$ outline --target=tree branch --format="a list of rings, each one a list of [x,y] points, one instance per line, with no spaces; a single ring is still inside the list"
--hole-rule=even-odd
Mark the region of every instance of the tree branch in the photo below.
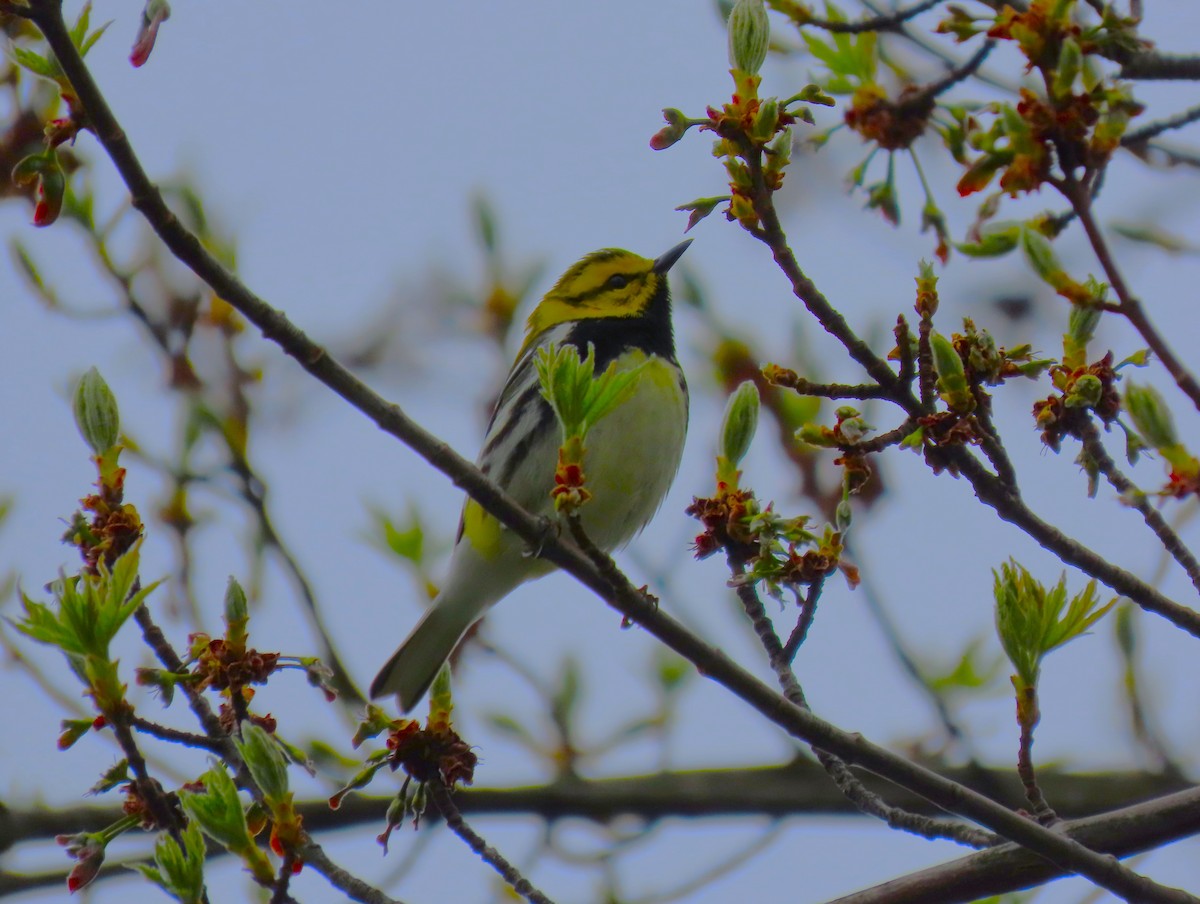
[[[895,904],[902,901],[919,901],[923,904],[957,904],[1037,886],[1066,874],[1017,846],[1004,846],[971,854],[945,864],[918,871],[838,899],[830,904]],[[1180,838],[1200,832],[1200,788],[1194,788],[1155,801],[1126,808],[1118,812],[1066,823],[1061,827],[1090,848],[1118,857],[1124,857],[1163,846]]]

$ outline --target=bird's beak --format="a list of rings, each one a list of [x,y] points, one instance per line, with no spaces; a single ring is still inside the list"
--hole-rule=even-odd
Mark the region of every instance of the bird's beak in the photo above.
[[[652,268],[656,273],[663,274],[667,272],[677,261],[692,242],[694,239],[687,239],[672,248],[655,260]]]

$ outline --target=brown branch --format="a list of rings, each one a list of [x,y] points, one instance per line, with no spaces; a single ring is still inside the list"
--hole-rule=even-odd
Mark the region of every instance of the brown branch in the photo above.
[[[1171,117],[1144,125],[1138,129],[1130,131],[1122,138],[1121,145],[1127,148],[1135,148],[1144,145],[1152,139],[1167,131],[1181,128],[1200,119],[1200,104]]]
[[[269,904],[297,904],[289,891],[290,883],[294,867],[297,861],[297,852],[288,848],[285,852],[278,870],[273,892]]]
[[[426,784],[431,796],[448,827],[499,874],[515,893],[536,904],[553,904],[552,900],[530,883],[511,862],[496,849],[488,844],[463,818],[453,799],[451,792],[439,781],[435,779]]]
[[[901,901],[919,901],[923,904],[957,904],[1038,886],[1065,874],[1013,844],[968,855],[948,863],[915,872],[862,891],[839,898],[829,904],[894,904]],[[1193,788],[1159,800],[1126,808],[1120,811],[1060,824],[1060,828],[1090,848],[1117,857],[1124,857],[1163,846],[1181,838],[1200,832],[1200,788]]]
[[[804,600],[800,606],[801,611],[796,623],[786,642],[782,646],[781,654],[789,664],[793,662],[800,648],[806,639],[815,617],[817,605],[824,585],[824,578],[820,578],[810,585]]]
[[[1149,502],[1147,498],[1119,469],[1107,451],[1094,424],[1089,420],[1082,430],[1082,442],[1085,452],[1095,463],[1108,482],[1120,495],[1123,502],[1139,512],[1147,526],[1151,529],[1166,551],[1182,568],[1195,588],[1200,592],[1200,562],[1156,509]]]
[[[868,32],[894,31],[903,23],[941,4],[947,0],[923,0],[910,6],[896,10],[892,13],[854,22],[826,19],[793,13],[792,18],[797,27],[811,26],[820,28],[831,33],[846,33],[850,34]]]
[[[650,821],[672,818],[763,816],[773,818],[805,816],[858,816],[862,813],[832,785],[821,765],[806,757],[800,756],[783,765],[670,771],[607,779],[567,778],[532,786],[463,789],[455,795],[460,811],[471,817],[529,815],[549,822],[571,817],[605,824],[624,816]],[[1049,766],[1039,770],[1039,781],[1065,818],[1085,817],[1189,789],[1192,785],[1180,777],[1152,772],[1068,772]],[[117,806],[85,805],[51,809],[40,805],[24,807],[11,804],[0,812],[0,851],[78,831],[98,831],[119,819],[123,811]],[[296,802],[306,828],[313,832],[340,830],[365,824],[382,823],[393,797],[354,795],[346,796],[338,810],[331,810],[325,797]],[[973,768],[931,759],[922,763],[953,781],[984,792],[1012,809],[1023,805],[1023,790],[1011,767]],[[873,793],[887,793],[897,806],[926,816],[942,812],[925,798],[884,781],[869,773],[858,771],[863,784]]]
[[[391,897],[350,873],[331,860],[320,845],[310,840],[301,850],[305,863],[326,877],[330,884],[344,893],[351,900],[367,904],[404,904],[399,900]]]
[[[813,753],[840,791],[864,814],[878,818],[891,827],[932,839],[945,838],[976,848],[986,847],[998,843],[995,837],[958,822],[916,814],[890,804],[880,795],[870,791],[851,771],[843,759],[813,746]],[[783,691],[787,699],[806,710],[810,709],[791,665],[791,659],[779,639],[753,584],[744,580],[745,570],[742,562],[730,555],[729,563],[738,596]]]
[[[224,745],[220,742],[208,736],[164,726],[138,716],[133,716],[130,721],[131,726],[140,732],[150,735],[166,742],[204,749],[216,753],[220,753]]]
[[[903,102],[905,106],[914,103],[917,98],[926,98],[931,100],[939,96],[953,86],[975,74],[995,47],[997,42],[993,39],[988,39],[981,46],[969,59],[960,65],[953,68],[941,78],[922,88],[919,93]]]
[[[1143,51],[1118,60],[1122,65],[1118,78],[1134,80],[1200,80],[1200,56],[1167,54],[1149,51]]]
[[[1173,601],[1129,572],[1109,562],[1089,548],[1068,536],[1036,515],[1017,494],[991,474],[973,457],[967,454],[952,455],[953,464],[971,484],[978,498],[994,510],[1004,520],[1016,526],[1065,563],[1076,567],[1120,594],[1128,597],[1141,608],[1159,615],[1193,636],[1200,637],[1200,613]]]
[[[1150,321],[1141,303],[1130,290],[1093,215],[1090,195],[1085,187],[1069,173],[1062,182],[1060,187],[1078,217],[1106,277],[1120,303],[1119,311],[1137,331],[1195,407],[1200,411],[1200,384],[1171,349],[1164,338]]]
[[[1017,771],[1024,788],[1026,798],[1031,808],[1031,816],[1044,825],[1052,825],[1059,821],[1059,817],[1050,806],[1038,781],[1032,755],[1034,732],[1038,718],[1035,714],[1032,718],[1021,719]],[[1027,689],[1030,695],[1029,707],[1032,713],[1036,714],[1038,709],[1037,690],[1035,686]]]

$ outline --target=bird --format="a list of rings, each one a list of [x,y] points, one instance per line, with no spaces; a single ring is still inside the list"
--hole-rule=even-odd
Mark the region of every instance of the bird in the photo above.
[[[582,360],[591,349],[598,375],[614,361],[617,371],[640,367],[633,391],[587,433],[584,469],[591,498],[579,511],[584,533],[599,548],[610,553],[626,545],[657,513],[679,467],[688,423],[688,389],[676,357],[667,274],[691,243],[689,238],[652,260],[621,249],[608,248],[589,253],[566,270],[528,316],[524,339],[491,415],[476,466],[531,514],[553,520],[555,474],[562,431],[552,408],[542,395],[535,362],[539,348],[574,346]],[[464,505],[446,579],[425,614],[369,686],[372,700],[395,694],[403,713],[415,708],[467,630],[494,604],[520,585],[554,570],[551,564],[531,553],[526,543],[469,497]]]

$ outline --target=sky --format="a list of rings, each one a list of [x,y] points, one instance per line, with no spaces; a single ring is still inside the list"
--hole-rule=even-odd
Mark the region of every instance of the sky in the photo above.
[[[665,153],[648,149],[664,106],[695,115],[729,95],[724,28],[712,4],[673,0],[569,5],[535,0],[521,4],[359,4],[336,20],[325,6],[177,4],[148,66],[136,71],[126,62],[137,14],[103,4],[93,19],[116,18],[88,60],[152,178],[186,173],[199,184],[213,217],[237,237],[239,276],[318,340],[345,349],[387,310],[411,323],[370,382],[469,458],[476,453],[482,411],[508,363],[483,343],[455,338],[456,315],[431,309],[441,285],[480,286],[485,279],[470,210],[482,194],[495,209],[507,260],[545,265],[533,295],[587,250],[616,245],[653,257],[680,241],[687,218],[675,206],[723,191],[723,169],[695,133]],[[363,541],[371,506],[426,512],[434,535],[450,537],[461,504],[455,489],[254,336],[241,346],[265,373],[256,395],[267,422],[250,451],[269,479],[277,523],[311,576],[338,645],[364,685],[419,615],[418,595],[404,570]],[[127,317],[65,317],[37,305],[4,255],[0,260],[0,409],[9,427],[0,460],[0,493],[14,497],[14,511],[0,530],[0,574],[14,572],[32,596],[73,560],[58,538],[93,476],[66,401],[75,377],[98,364],[120,400],[127,428],[151,450],[170,451],[176,416],[157,394],[162,366]],[[933,666],[946,666],[973,637],[991,644],[991,569],[1011,553],[1050,582],[1061,568],[1035,545],[979,508],[963,481],[933,477],[915,456],[892,454],[885,465],[890,495],[856,526],[860,563],[909,642]],[[822,152],[796,161],[780,203],[801,265],[860,331],[882,346],[896,312],[910,310],[917,259],[931,256],[933,240],[917,233],[916,179],[900,166],[910,215],[894,230],[845,190],[845,174],[862,155],[843,133]],[[488,622],[489,637],[550,681],[570,654],[582,663],[585,736],[643,710],[655,645],[561,575],[516,591]],[[683,553],[695,529],[682,508],[710,488],[717,417],[704,323],[692,310],[675,314],[681,361],[693,387],[693,420],[681,473],[654,526],[620,559],[638,584],[670,576],[662,605],[769,681],[751,635],[734,616],[720,562],[694,563]],[[815,711],[839,725],[899,746],[928,732],[932,715],[904,680],[861,596],[833,581],[797,670]],[[685,900],[723,902],[751,887],[802,902],[819,901],[955,855],[956,849],[851,820],[792,820],[753,859]],[[857,378],[814,324],[791,328],[797,305],[763,247],[717,215],[700,224],[682,265],[703,285],[717,315],[781,363],[833,379]],[[1104,628],[1055,655],[1046,669],[1038,757],[1083,769],[1140,765],[1113,700],[1119,677],[1110,631]],[[997,411],[1035,508],[1142,576],[1159,564],[1148,531],[1104,489],[1090,502],[1068,451],[1056,457],[1040,448],[1027,416],[1039,388],[1014,386]],[[91,737],[64,754],[52,749],[63,711],[18,670],[7,670],[0,718],[22,730],[0,732],[0,796],[23,803],[31,786],[52,804],[76,801],[113,750]],[[945,316],[971,315],[1004,343],[1030,339],[1053,355],[1060,330],[1055,299],[1021,268],[955,260],[941,276]],[[792,743],[709,681],[687,688],[669,750],[672,768],[779,762],[791,756]],[[481,746],[480,786],[544,781],[544,765],[486,726],[488,712],[536,713],[527,688],[488,656],[474,658],[456,688],[465,734]],[[766,838],[762,820],[669,824],[622,869],[630,893],[660,890],[713,859]],[[1198,234],[1190,172],[1151,172],[1121,160],[1102,196],[1103,221],[1140,220],[1190,238]],[[20,236],[73,307],[98,315],[114,303],[81,242],[66,229],[32,230],[22,205],[0,205],[0,236]],[[1200,665],[1177,633],[1144,618],[1152,692],[1163,702],[1164,733],[1182,756],[1200,741],[1192,700]],[[488,900],[495,879],[458,841],[438,829],[410,876],[388,890],[409,902]],[[1130,279],[1172,337],[1192,334],[1187,288],[1199,277],[1197,258],[1123,246]],[[198,538],[197,592],[215,623],[227,575],[247,576],[242,516],[217,494]],[[271,567],[253,627],[302,649],[311,643],[285,578]],[[1017,744],[1009,699],[999,692],[963,709],[990,762],[1010,763]],[[265,690],[264,703],[291,734],[350,732],[322,715],[299,678]],[[400,832],[386,861],[367,831],[319,840],[369,882],[386,878],[418,835]],[[758,495],[795,509],[794,480],[761,437],[744,468]],[[544,862],[533,877],[557,901],[589,901],[595,876]],[[1175,34],[1194,34],[1198,15],[1186,4],[1148,4],[1147,29],[1169,51]],[[479,829],[519,863],[540,843],[535,824],[481,819]],[[1157,879],[1196,886],[1191,842],[1139,864]],[[595,776],[658,768],[658,750],[636,743],[593,764]],[[763,91],[787,97],[808,82],[810,63],[769,61]],[[990,303],[1003,296],[1027,294],[1048,317],[1014,327]],[[129,495],[148,512],[162,499],[159,477],[131,468]],[[1180,86],[1138,86],[1162,116],[1193,102]],[[164,535],[147,541],[143,574],[167,574],[173,553]],[[101,210],[122,204],[124,191],[101,160],[94,173]],[[295,889],[301,900],[335,900],[322,878],[306,870]],[[596,848],[595,828],[564,825],[563,846],[580,852]],[[1070,266],[1095,269],[1082,243],[1067,237],[1061,249]],[[1100,331],[1122,358],[1138,345],[1118,324]],[[941,196],[960,232],[975,204]],[[21,850],[12,865],[61,866],[61,858]],[[94,902],[123,900],[130,885],[114,881],[96,890]],[[245,887],[234,864],[213,870],[221,889]],[[1160,587],[1190,602],[1187,581],[1169,569]],[[1063,882],[1038,901],[1076,900],[1083,886]],[[23,648],[43,670],[62,670],[53,653]],[[1149,487],[1161,478],[1153,461],[1134,472]],[[147,655],[130,641],[122,662],[142,665]],[[1043,198],[1013,209],[1016,217],[1045,207]],[[1194,437],[1194,418],[1179,418],[1182,433]]]

